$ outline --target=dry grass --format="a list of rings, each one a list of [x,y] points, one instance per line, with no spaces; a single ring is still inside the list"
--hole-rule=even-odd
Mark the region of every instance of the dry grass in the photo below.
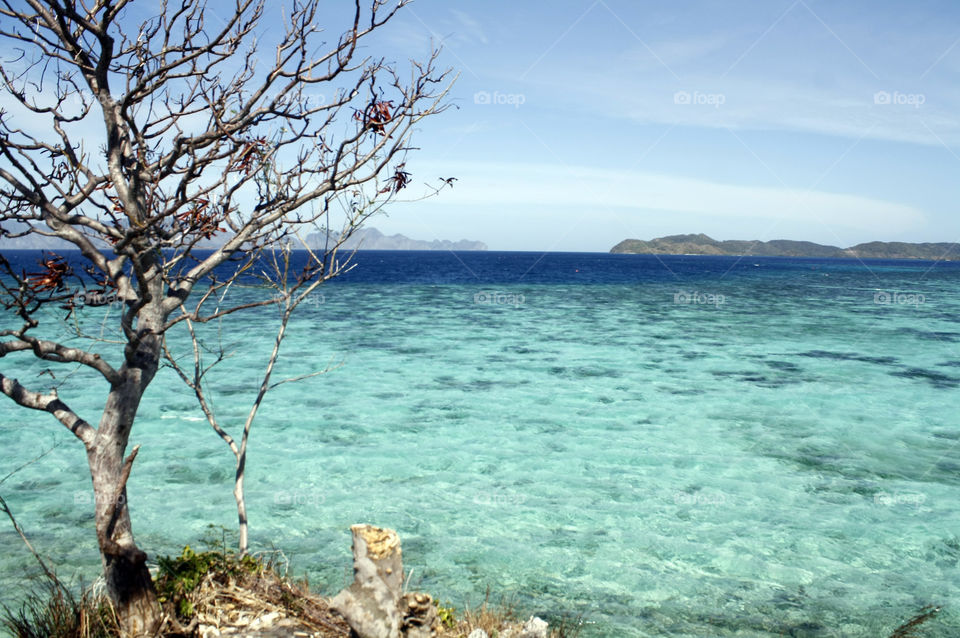
[[[486,600],[479,608],[466,610],[456,618],[443,624],[439,638],[465,638],[476,629],[483,629],[489,636],[494,637],[508,628],[518,625],[518,620],[512,605],[507,605],[497,608],[490,607]]]
[[[483,629],[491,638],[495,638],[509,630],[514,630],[518,636],[525,619],[521,617],[512,601],[502,599],[495,605],[490,605],[490,592],[488,588],[483,604],[475,608],[467,608],[462,613],[440,606],[441,611],[450,610],[452,619],[444,624],[437,638],[467,638],[474,629]],[[555,625],[551,625],[550,632],[551,638],[575,638],[579,635],[581,626],[580,619],[562,621]],[[446,616],[441,612],[441,619]]]
[[[211,638],[215,636],[241,636],[325,638],[349,638],[350,630],[343,618],[330,609],[327,599],[310,592],[306,582],[296,582],[278,572],[273,564],[252,560],[241,561],[228,554],[206,552],[169,560],[156,579],[163,610],[162,638]],[[88,590],[77,597],[57,580],[44,580],[37,583],[20,608],[6,611],[0,625],[17,638],[120,638],[121,632],[109,601]],[[482,629],[492,638],[497,638],[512,628],[517,636],[523,623],[510,602],[490,606],[488,597],[481,606],[460,612],[440,605],[441,617],[446,619],[437,638],[466,638],[475,629]],[[551,638],[574,638],[578,632],[560,627],[551,631]]]
[[[185,552],[184,556],[161,565],[161,572],[157,579],[158,590],[161,594],[164,616],[163,635],[167,638],[186,636],[254,635],[275,633],[279,636],[300,635],[315,638],[336,638],[349,636],[349,628],[341,617],[331,610],[325,599],[310,592],[306,583],[298,583],[279,574],[273,564],[248,557],[240,559],[229,554],[212,552],[191,555]]]
[[[0,627],[18,638],[113,638],[119,635],[119,624],[111,604],[103,598],[85,590],[78,598],[51,573],[37,582],[32,583],[20,605],[14,609],[4,605]]]

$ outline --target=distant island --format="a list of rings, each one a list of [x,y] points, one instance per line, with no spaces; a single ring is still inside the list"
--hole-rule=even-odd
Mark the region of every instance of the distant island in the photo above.
[[[960,244],[948,243],[868,242],[845,248],[803,241],[781,240],[764,241],[754,240],[735,240],[717,241],[704,234],[685,234],[656,238],[649,241],[630,239],[623,240],[611,249],[609,253],[632,254],[711,255],[840,258],[949,260],[960,260]]]
[[[343,248],[350,250],[356,249],[365,250],[441,250],[464,251],[487,251],[487,245],[480,241],[462,239],[458,241],[442,240],[419,240],[409,238],[401,234],[385,235],[375,228],[362,228],[355,231],[351,237],[344,243]],[[324,235],[320,233],[313,233],[307,236],[307,244],[313,249],[322,249],[324,245]],[[330,237],[331,241],[337,237],[336,233],[331,233]]]
[[[344,244],[344,248],[348,250],[358,249],[367,250],[431,250],[482,251],[487,250],[487,245],[482,242],[463,239],[458,241],[436,240],[431,241],[412,239],[400,234],[387,236],[374,228],[360,228]],[[75,247],[71,244],[58,238],[38,235],[27,235],[15,238],[5,237],[0,238],[0,250],[68,250]],[[314,249],[323,248],[324,235],[320,232],[307,235],[307,245]],[[198,247],[209,249],[222,245],[223,241],[215,237],[213,241],[202,241]],[[337,233],[331,233],[331,239],[337,238]],[[15,230],[23,230],[19,225]]]

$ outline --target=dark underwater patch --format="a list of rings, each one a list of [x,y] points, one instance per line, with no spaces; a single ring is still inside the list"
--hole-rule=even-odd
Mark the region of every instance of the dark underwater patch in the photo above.
[[[944,460],[936,463],[935,467],[939,470],[943,472],[951,475],[955,475],[960,474],[960,463]]]
[[[892,376],[917,380],[921,380],[926,381],[934,387],[941,389],[956,388],[960,383],[960,378],[950,376],[937,371],[920,368],[908,368],[890,372]]]
[[[960,333],[943,331],[927,331],[909,327],[905,327],[895,330],[896,334],[901,334],[913,336],[924,340],[948,342],[953,343],[960,342]]]
[[[814,350],[796,354],[797,356],[813,358],[837,360],[842,361],[853,361],[877,364],[880,365],[892,365],[897,363],[898,359],[895,357],[876,357],[846,352],[836,352],[820,350]]]
[[[501,349],[502,352],[510,352],[516,354],[537,354],[539,351],[535,349],[522,346],[506,346]]]
[[[622,372],[615,369],[596,366],[581,366],[573,368],[565,366],[553,366],[547,369],[549,374],[566,377],[581,378],[618,378],[622,376]]]
[[[583,366],[574,369],[574,374],[578,377],[586,378],[601,377],[618,378],[622,375],[620,371],[615,369],[605,368],[597,366]]]
[[[937,432],[933,432],[932,434],[934,438],[949,440],[960,440],[960,431],[955,431],[947,432],[939,431]]]
[[[873,498],[882,491],[879,483],[871,481],[859,480],[843,480],[835,481],[822,481],[818,483],[807,487],[807,491],[813,493],[830,493],[843,495],[864,497],[869,499]]]
[[[696,396],[705,394],[705,391],[697,388],[660,388],[659,390],[663,392],[667,392],[674,395],[685,396]]]
[[[798,365],[790,361],[776,360],[769,360],[762,362],[766,365],[777,370],[794,373],[800,372],[803,370]]]
[[[788,373],[798,372],[801,370],[797,367],[794,371],[793,369],[781,370],[787,374],[781,376],[767,375],[753,371],[711,371],[712,375],[719,378],[729,378],[740,382],[749,383],[760,387],[769,388],[779,388],[794,384],[801,383],[804,379],[792,376]]]
[[[727,612],[716,612],[709,615],[701,614],[695,616],[697,623],[691,626],[692,631],[684,630],[685,634],[698,633],[702,635],[718,635],[722,632],[726,635],[742,635],[747,631],[773,636],[788,636],[792,638],[826,638],[833,635],[828,626],[814,621],[793,621],[778,618],[768,611],[746,614],[742,612],[731,614]],[[709,631],[704,629],[710,627]]]
[[[747,374],[743,372],[722,370],[710,371],[713,376],[722,378],[731,377],[735,377],[740,375]]]
[[[53,478],[42,478],[38,479],[28,480],[20,483],[17,489],[19,491],[51,491],[57,488],[61,485],[61,481]]]
[[[388,400],[399,399],[407,396],[402,392],[387,391],[383,392],[374,393],[373,396],[378,399],[383,400]]]
[[[956,568],[960,563],[960,538],[953,536],[942,539],[935,543],[931,549],[935,557],[935,561],[938,566],[945,568]]]
[[[394,349],[397,354],[410,355],[414,355],[429,354],[435,351],[429,348],[424,347],[412,346],[401,346]]]

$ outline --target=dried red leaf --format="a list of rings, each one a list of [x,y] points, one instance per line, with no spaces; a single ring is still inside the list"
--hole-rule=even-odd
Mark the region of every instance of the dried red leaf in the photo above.
[[[187,225],[192,232],[195,232],[210,240],[216,233],[225,231],[225,229],[218,226],[219,222],[215,214],[206,212],[209,206],[209,200],[203,199],[198,199],[193,207],[175,215],[175,219],[183,224]]]
[[[50,257],[37,261],[43,268],[42,272],[34,273],[30,273],[26,276],[25,280],[31,291],[38,292],[63,289],[65,286],[64,278],[72,272],[70,267],[62,256],[60,256],[55,253],[49,253]]]
[[[228,170],[243,171],[245,175],[249,176],[256,168],[256,162],[263,160],[266,155],[265,149],[267,145],[267,141],[265,137],[261,137],[245,142],[237,154],[233,159]]]
[[[382,194],[391,192],[395,194],[404,188],[409,184],[411,178],[411,174],[404,170],[405,164],[400,164],[395,168],[393,176],[387,180],[388,185],[378,192]]]
[[[354,119],[361,122],[365,128],[369,128],[378,134],[385,134],[385,127],[394,119],[395,113],[390,112],[393,107],[392,101],[375,101],[362,112],[358,111],[354,113]]]

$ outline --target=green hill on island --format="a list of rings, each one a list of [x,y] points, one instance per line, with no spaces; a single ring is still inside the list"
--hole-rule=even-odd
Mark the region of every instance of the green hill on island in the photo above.
[[[845,248],[804,241],[780,240],[765,241],[753,240],[734,240],[718,241],[704,234],[686,234],[656,238],[649,241],[630,239],[622,241],[612,248],[610,253],[633,254],[714,255],[843,258],[948,260],[960,260],[960,244],[948,243],[868,242]]]

